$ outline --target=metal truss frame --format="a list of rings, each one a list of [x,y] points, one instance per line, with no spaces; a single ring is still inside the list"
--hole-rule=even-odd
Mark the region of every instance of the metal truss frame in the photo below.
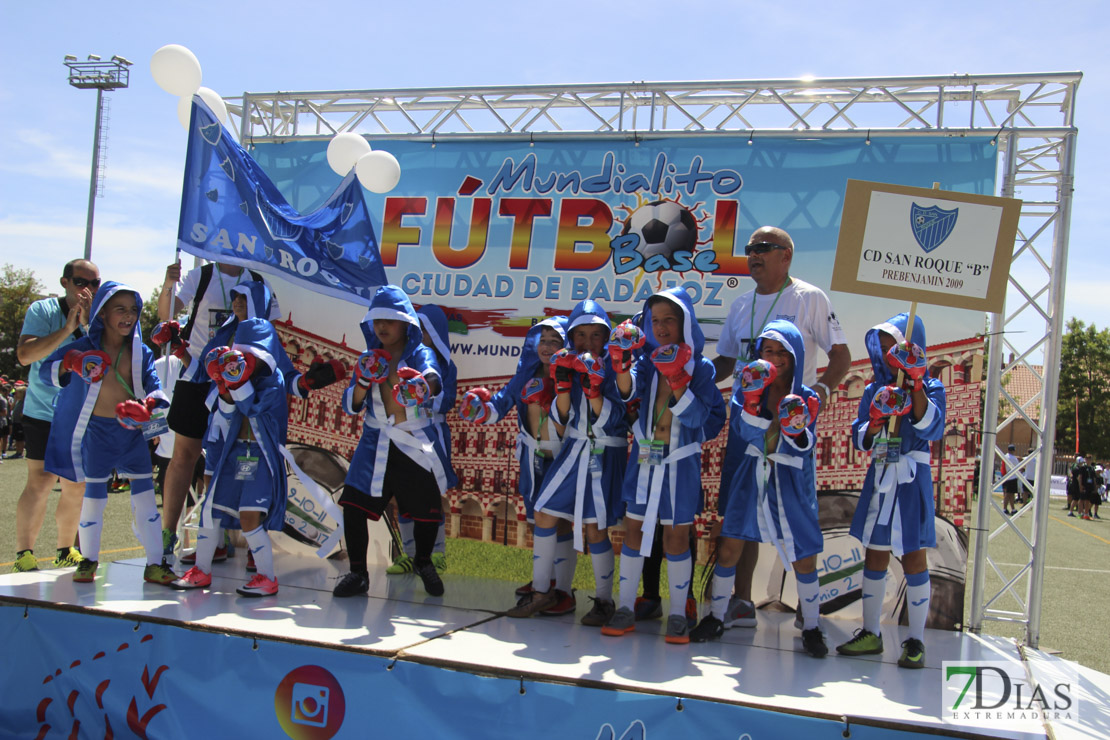
[[[227,102],[244,144],[330,138],[339,132],[355,132],[377,140],[398,139],[419,141],[604,139],[633,140],[669,137],[747,136],[752,144],[763,138],[866,138],[929,136],[991,136],[1000,151],[999,195],[1023,199],[1004,312],[990,316],[990,345],[982,431],[984,439],[971,578],[971,631],[980,631],[987,620],[1023,624],[1026,645],[1039,645],[1044,558],[1056,416],[1058,370],[1062,345],[1064,295],[1075,154],[1074,106],[1081,73],[1025,74],[786,80],[668,82],[253,93]],[[1021,468],[1036,469],[1033,520],[1005,518],[991,494],[997,432],[1022,418],[1029,423],[1037,440]],[[1003,374],[1020,364],[1032,367],[1042,357],[1041,391],[1022,405],[1002,385]],[[991,556],[991,543],[1001,535],[1018,537],[1030,554],[1015,574],[1006,574]],[[986,588],[987,565],[1002,582],[1001,588]],[[1006,414],[999,420],[1000,397]]]

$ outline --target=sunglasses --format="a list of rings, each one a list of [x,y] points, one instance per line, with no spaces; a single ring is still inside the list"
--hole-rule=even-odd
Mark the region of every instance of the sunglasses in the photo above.
[[[76,276],[69,279],[72,284],[78,288],[84,288],[90,286],[93,288],[99,288],[102,281],[98,278],[91,280]]]
[[[753,254],[762,255],[766,254],[773,250],[780,249],[785,249],[786,247],[776,244],[765,242],[761,242],[761,243],[749,244],[745,246],[745,255],[749,256]]]

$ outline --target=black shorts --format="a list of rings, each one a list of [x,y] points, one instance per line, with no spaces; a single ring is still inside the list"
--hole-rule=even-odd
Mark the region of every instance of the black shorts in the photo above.
[[[398,514],[416,521],[427,521],[439,523],[443,521],[442,501],[434,474],[422,467],[390,442],[383,486],[382,496],[376,498],[350,485],[345,485],[339,501],[340,506],[350,507],[365,513],[371,520],[378,521],[391,499],[396,498]]]
[[[8,436],[10,432],[10,424],[8,418],[4,416],[4,420],[0,420],[0,437]]]
[[[179,379],[173,389],[173,397],[167,419],[170,429],[176,433],[194,439],[203,439],[209,421],[210,411],[205,403],[210,387],[210,382],[195,383]]]
[[[22,422],[13,422],[11,429],[11,438],[13,442],[21,442],[25,439],[23,426]]]
[[[1015,478],[1013,478],[1008,480],[1003,483],[1003,492],[1011,494],[1016,494],[1018,490],[1018,480]]]
[[[51,427],[51,422],[24,415],[22,424],[25,441],[25,455],[27,459],[38,460],[44,460],[46,449]]]

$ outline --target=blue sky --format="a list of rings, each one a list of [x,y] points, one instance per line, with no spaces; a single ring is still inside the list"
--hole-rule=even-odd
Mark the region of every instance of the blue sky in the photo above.
[[[1106,327],[1110,301],[1102,250],[1110,220],[1105,177],[1110,121],[1106,44],[1109,13],[1100,2],[940,2],[921,4],[881,2],[709,3],[568,1],[558,5],[492,2],[397,4],[354,2],[220,4],[121,2],[94,6],[65,0],[54,3],[4,3],[0,47],[5,73],[0,80],[0,110],[4,111],[5,133],[0,142],[0,261],[34,270],[43,282],[55,286],[60,265],[82,252],[96,93],[68,86],[63,55],[121,55],[133,61],[130,89],[113,93],[105,196],[97,200],[93,255],[104,274],[150,291],[173,256],[186,136],[176,118],[176,99],[156,86],[148,71],[151,54],[165,43],[179,43],[191,49],[202,62],[205,85],[228,97],[255,91],[720,79],[755,79],[1083,71],[1077,106],[1079,144],[1068,270],[1066,314]]]

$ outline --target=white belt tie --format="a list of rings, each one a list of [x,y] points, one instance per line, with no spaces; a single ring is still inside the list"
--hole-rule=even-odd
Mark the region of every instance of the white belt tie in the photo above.
[[[896,497],[894,493],[897,485],[914,482],[918,464],[930,465],[931,460],[928,452],[923,450],[915,450],[901,453],[896,463],[884,463],[876,474],[875,486],[880,496],[881,506],[877,523],[881,525],[889,524],[891,518]]]
[[[386,421],[368,414],[365,418],[365,426],[377,430],[390,441],[397,445],[398,449],[419,465],[435,475],[440,494],[446,490],[446,473],[443,465],[435,451],[433,442],[420,440],[411,432],[432,426],[432,421],[426,418],[416,419],[395,423],[395,417],[391,415]],[[388,456],[388,444],[383,444],[380,436],[375,451],[375,460],[370,495],[374,497],[381,497]]]
[[[757,458],[759,465],[756,476],[757,490],[757,520],[762,541],[773,543],[786,570],[791,571],[793,562],[787,554],[787,549],[794,552],[792,532],[787,519],[780,485],[778,485],[776,467],[776,488],[779,492],[779,525],[782,531],[782,539],[776,536],[766,483],[771,470],[771,462],[801,470],[803,463],[802,458],[783,453],[764,454],[762,450],[750,443],[744,454]]]
[[[628,443],[626,438],[610,436],[597,436],[592,439],[574,427],[567,427],[566,436],[570,441],[571,449],[559,467],[551,476],[545,487],[545,494],[535,502],[535,510],[540,511],[547,503],[574,466],[578,466],[576,479],[574,517],[574,546],[577,551],[584,551],[582,530],[584,497],[587,489],[586,480],[589,475],[591,485],[589,487],[597,514],[597,525],[599,530],[608,528],[606,518],[607,510],[605,497],[602,490],[600,476],[589,471],[589,465],[593,444],[605,447],[625,447]]]
[[[648,504],[641,527],[642,537],[640,551],[650,553],[654,540],[654,536],[664,479],[664,475],[668,475],[670,480],[670,500],[673,518],[676,506],[677,461],[697,454],[702,446],[698,443],[689,443],[673,451],[662,459],[658,465],[640,465],[638,474],[636,500],[637,505]]]

